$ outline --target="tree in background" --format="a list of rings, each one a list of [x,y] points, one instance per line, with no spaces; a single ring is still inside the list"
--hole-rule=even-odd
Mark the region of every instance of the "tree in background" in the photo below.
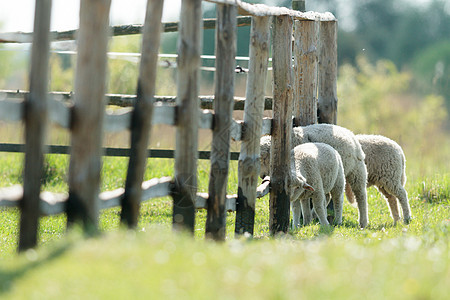
[[[428,93],[433,93],[442,95],[446,98],[447,110],[450,111],[450,40],[447,40],[428,47],[416,55],[415,59],[413,60],[412,67],[417,83],[418,89],[419,89]]]
[[[375,64],[370,63],[363,55],[356,59],[356,66],[345,64],[339,68],[338,87],[338,124],[351,129],[356,133],[382,134],[395,140],[404,148],[409,164],[416,164],[422,171],[436,169],[439,165],[443,166],[448,165],[448,154],[450,150],[450,134],[446,128],[446,123],[448,116],[445,106],[443,97],[435,94],[430,94],[423,96],[413,92],[410,87],[414,83],[409,72],[398,70],[395,64],[387,60],[380,60]]]
[[[440,46],[445,41],[450,42],[450,2],[443,0],[431,0],[419,3],[403,0],[313,0],[306,0],[306,9],[321,12],[329,11],[336,15],[339,21],[338,32],[338,64],[350,63],[355,66],[357,65],[356,58],[361,55],[367,56],[372,63],[382,59],[387,59],[393,62],[400,69],[413,69],[413,75],[418,83],[416,91],[424,95],[431,91],[443,95],[450,110],[449,72],[450,66],[446,55],[447,51]],[[248,56],[248,33],[249,27],[238,28],[238,36],[237,55]],[[214,54],[214,30],[205,30],[204,35],[204,54]],[[246,2],[257,3],[264,3],[269,5],[291,7],[292,0],[246,0]],[[215,5],[204,5],[204,17],[215,18]],[[441,79],[433,84],[434,72],[436,68],[444,71]]]

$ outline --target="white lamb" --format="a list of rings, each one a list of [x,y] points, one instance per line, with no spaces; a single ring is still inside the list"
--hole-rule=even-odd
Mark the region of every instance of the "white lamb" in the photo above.
[[[303,127],[297,127],[293,128],[291,144],[292,147],[305,143],[312,142],[319,142],[327,144],[334,148],[338,152],[341,157],[343,165],[345,178],[355,196],[359,212],[359,223],[360,227],[365,228],[368,224],[368,212],[366,188],[367,176],[366,167],[364,161],[364,153],[354,134],[350,130],[336,125],[326,124],[315,124]],[[271,136],[263,136],[260,141],[261,149],[261,177],[270,176],[270,154]]]
[[[401,147],[394,141],[386,137],[378,135],[355,135],[360,144],[365,154],[365,163],[367,168],[368,180],[367,187],[374,185],[385,196],[389,205],[392,218],[396,222],[400,220],[398,201],[402,209],[404,222],[409,224],[411,217],[411,213],[407,193],[404,187],[406,180],[405,168],[406,162],[404,154]],[[347,185],[346,190],[347,197],[351,202],[354,196]]]
[[[321,143],[305,143],[294,148],[291,152],[291,171],[290,184],[288,186],[293,214],[293,225],[297,228],[300,224],[300,203],[303,216],[303,224],[308,225],[312,220],[310,204],[310,198],[314,209],[322,225],[330,225],[327,220],[326,199],[325,194],[331,193],[335,213],[334,224],[341,224],[342,220],[343,198],[345,182],[343,164],[340,156],[337,151],[327,144]]]

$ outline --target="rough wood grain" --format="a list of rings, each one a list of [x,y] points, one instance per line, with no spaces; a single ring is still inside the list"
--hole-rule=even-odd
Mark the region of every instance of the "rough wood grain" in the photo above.
[[[217,8],[216,51],[216,71],[215,78],[214,125],[211,152],[211,168],[209,180],[209,192],[206,224],[205,228],[206,236],[218,240],[225,240],[226,228],[226,192],[228,177],[230,154],[230,141],[231,133],[234,89],[236,42],[236,22],[237,8],[234,6],[218,4]]]
[[[6,33],[0,33],[0,43],[32,43],[32,32],[8,32]],[[130,25],[119,25],[110,27],[111,36],[119,36],[141,34],[144,26],[139,24],[132,24]],[[66,31],[50,31],[50,37],[51,41],[64,41],[75,40],[78,30],[68,30]],[[177,32],[179,28],[179,22],[167,22],[162,24],[162,32]],[[249,26],[251,23],[251,17],[247,16],[237,16],[237,27]],[[203,29],[212,29],[216,28],[216,19],[203,19]]]
[[[142,182],[142,195],[141,202],[145,202],[155,198],[168,196],[172,188],[173,180],[169,177],[161,177]],[[40,195],[40,216],[47,216],[64,213],[68,196],[66,193],[55,193],[43,191]],[[23,198],[23,187],[19,184],[4,188],[0,188],[0,207],[18,207],[21,199]],[[101,210],[120,206],[120,200],[124,192],[123,187],[115,190],[103,192],[98,195],[99,206]],[[261,198],[268,194],[270,190],[270,178],[266,176],[261,185],[257,187],[256,197]],[[206,209],[207,205],[208,193],[197,193],[195,200],[195,209]],[[237,194],[226,195],[225,210],[230,212],[236,210],[236,204]]]
[[[183,0],[182,3],[180,21],[180,31],[178,43],[178,54],[177,109],[176,151],[175,156],[175,178],[174,189],[172,194],[173,200],[173,219],[174,229],[184,229],[193,233],[195,222],[195,208],[194,203],[196,195],[197,183],[197,158],[199,105],[198,101],[199,85],[199,72],[202,37],[201,22],[201,0]]]
[[[249,54],[250,58],[246,92],[246,101],[244,111],[244,128],[242,134],[242,141],[238,169],[238,196],[236,204],[236,215],[235,232],[237,235],[247,233],[253,235],[254,220],[255,214],[256,189],[260,167],[260,141],[262,126],[262,119],[266,78],[267,74],[268,55],[269,51],[269,37],[270,17],[265,16],[263,17],[253,17],[250,36],[250,45]]]
[[[37,242],[38,219],[40,214],[39,199],[43,166],[43,151],[47,119],[47,106],[49,47],[49,32],[52,0],[37,0],[35,5],[34,36],[32,48],[30,77],[30,93],[26,99],[25,104],[25,160],[23,180],[24,190],[23,198],[20,206],[21,210],[20,225],[19,243],[18,250],[22,251],[36,246]]]
[[[263,16],[290,16],[296,19],[301,20],[331,21],[336,20],[332,13],[326,12],[327,13],[310,12],[302,12],[289,9],[285,7],[273,7],[263,4],[254,4],[238,0],[205,0],[205,1],[214,3],[223,4],[236,5],[238,8],[238,13],[242,15]]]
[[[295,79],[294,126],[304,126],[317,123],[317,36],[317,31],[318,23],[313,21],[295,21],[294,44],[294,61]]]
[[[69,168],[69,197],[67,205],[68,225],[78,222],[82,222],[85,230],[88,234],[97,232],[99,203],[97,196],[99,191],[101,164],[102,124],[104,117],[104,102],[106,66],[107,59],[106,55],[108,38],[108,28],[109,13],[111,0],[82,0],[80,4],[80,27],[78,39],[78,53],[75,80],[75,98],[72,116],[72,123],[71,156]]]
[[[337,124],[337,41],[337,22],[320,22],[319,47],[319,70],[318,115],[318,122],[321,123]]]
[[[273,111],[272,134],[271,157],[271,168],[270,215],[269,228],[272,235],[282,232],[287,233],[289,226],[290,202],[289,194],[286,188],[286,184],[290,179],[290,162],[292,123],[293,93],[293,85],[291,65],[292,65],[292,46],[291,48],[293,19],[287,15],[274,18],[273,27],[272,55],[273,57]]]
[[[136,100],[136,95],[116,94],[106,94],[106,100],[108,105],[112,105],[124,107],[133,107]],[[5,101],[0,100],[0,112],[3,108],[3,105],[13,105],[18,101],[8,101],[11,100],[19,100],[24,98],[29,92],[24,91],[0,90],[0,99],[5,98]],[[74,94],[70,92],[51,92],[50,96],[56,100],[56,102],[71,102]],[[201,109],[213,109],[214,95],[203,95],[199,96],[200,106]],[[154,96],[155,100],[155,105],[172,104],[176,104],[176,96]],[[245,101],[245,97],[234,97],[234,105],[233,110],[244,110]],[[264,110],[272,110],[272,97],[268,96],[265,96],[264,105]],[[0,113],[0,120],[8,120],[9,115]],[[20,119],[19,115],[15,116],[16,120]]]
[[[140,202],[142,193],[141,186],[146,166],[147,158],[147,150],[152,122],[154,96],[155,90],[156,71],[160,40],[162,10],[164,1],[162,0],[148,0],[142,42],[142,50],[137,90],[137,97],[131,120],[131,141],[130,156],[125,187],[125,191],[122,201],[121,221],[126,224],[131,228],[136,227],[138,222]]]

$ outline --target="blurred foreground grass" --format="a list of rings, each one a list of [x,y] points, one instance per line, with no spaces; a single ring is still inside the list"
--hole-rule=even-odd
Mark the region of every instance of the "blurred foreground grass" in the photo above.
[[[0,209],[0,298],[22,299],[39,298],[51,299],[70,298],[121,299],[125,298],[232,299],[240,298],[257,299],[325,298],[348,299],[364,298],[371,299],[447,299],[450,280],[450,175],[445,173],[407,181],[407,189],[414,219],[410,225],[399,224],[394,226],[385,201],[375,189],[370,188],[368,193],[370,226],[363,231],[357,228],[357,210],[345,203],[343,226],[322,229],[317,223],[291,232],[287,235],[271,239],[268,232],[269,205],[267,196],[257,202],[254,240],[234,240],[234,213],[227,214],[227,240],[224,244],[204,240],[206,210],[198,211],[196,219],[195,239],[171,232],[171,198],[163,198],[151,200],[142,205],[138,231],[122,230],[119,223],[120,208],[115,208],[102,211],[100,219],[101,236],[85,240],[77,228],[66,234],[66,217],[62,215],[41,218],[39,233],[39,248],[16,256],[19,213],[17,209]],[[68,157],[64,155],[49,155],[46,166],[45,190],[66,191],[65,170]],[[102,191],[123,186],[127,161],[123,158],[104,158]],[[20,183],[22,154],[0,154],[0,165],[3,185]],[[151,158],[145,179],[173,174],[173,160]],[[206,192],[209,170],[209,162],[199,161],[199,189]],[[234,194],[237,184],[237,162],[231,162],[228,192]]]
[[[85,240],[75,232],[50,246],[28,251],[18,257],[2,261],[0,269],[0,298],[5,299],[50,299],[73,298],[104,299],[300,299],[448,299],[448,287],[450,283],[449,255],[450,249],[449,226],[448,222],[427,230],[421,237],[405,233],[395,238],[383,238],[384,233],[368,234],[361,238],[330,236],[311,226],[317,237],[310,240],[300,241],[294,236],[287,236],[274,239],[230,240],[224,243],[216,243],[208,241],[193,241],[190,237],[171,233],[166,227],[152,226],[140,232],[128,231],[116,231],[94,239]]]

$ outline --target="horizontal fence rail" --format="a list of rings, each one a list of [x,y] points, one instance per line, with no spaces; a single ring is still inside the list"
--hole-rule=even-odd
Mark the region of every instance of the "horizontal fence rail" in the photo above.
[[[127,108],[123,108],[112,112],[106,111],[103,123],[103,129],[107,132],[118,132],[130,129],[132,110]],[[64,128],[70,129],[71,123],[71,118],[73,106],[64,101],[55,100],[55,96],[49,102],[49,118],[51,122],[55,123]],[[177,106],[172,104],[175,97],[170,99],[170,104],[166,97],[164,101],[155,102],[152,121],[152,125],[162,124],[176,126],[176,114]],[[23,120],[23,112],[24,100],[0,100],[0,121],[6,121],[11,122]],[[199,124],[199,128],[204,129],[213,129],[214,123],[214,113],[209,110],[204,110],[200,113]],[[242,121],[233,120],[231,124],[231,138],[236,141],[242,140]],[[265,118],[263,121],[262,135],[270,134],[271,130],[271,119]],[[63,97],[72,97],[72,94],[55,94]],[[16,96],[16,93],[11,94]]]
[[[39,206],[41,216],[47,216],[60,214],[66,212],[66,208],[68,197],[68,193],[54,193],[45,191],[40,193],[40,201]],[[171,177],[161,177],[142,182],[142,193],[141,202],[145,202],[155,198],[170,196],[173,181]],[[21,185],[14,185],[9,187],[0,188],[0,207],[18,207],[23,195],[23,189]],[[102,192],[98,196],[100,209],[106,209],[120,206],[120,201],[124,193],[123,187],[115,190]],[[207,205],[208,193],[198,192],[195,201],[195,209],[206,209]],[[269,193],[270,186],[270,182],[267,177],[257,189],[257,198],[261,198]],[[236,210],[236,203],[237,195],[226,195],[226,211],[231,212]]]
[[[238,12],[240,15],[263,16],[289,16],[296,20],[323,21],[337,21],[333,14],[328,12],[324,13],[312,12],[314,11],[304,12],[297,11],[284,7],[273,7],[263,4],[254,4],[245,2],[238,0],[206,0],[204,1],[218,4],[222,4],[233,5],[238,7]]]
[[[108,105],[113,105],[123,107],[132,107],[136,100],[136,95],[118,94],[106,94],[106,100]],[[28,91],[18,90],[0,90],[0,103],[4,100],[23,100],[28,95]],[[71,92],[51,92],[50,95],[55,99],[53,100],[72,103],[74,94]],[[213,109],[214,95],[206,95],[202,96],[199,96],[199,104],[201,109]],[[176,96],[158,96],[154,96],[156,102],[159,103],[176,104]],[[234,97],[234,103],[233,110],[238,111],[244,110],[245,102],[245,97]],[[272,110],[273,97],[265,96],[264,106],[264,110]],[[10,113],[0,111],[0,114],[7,115]],[[5,103],[0,105],[6,105],[10,105]]]
[[[31,43],[33,32],[9,32],[7,33],[0,33],[0,43]],[[120,36],[142,34],[143,25],[139,24],[134,24],[132,25],[125,25],[111,26],[110,31],[112,36]],[[66,31],[50,31],[50,40],[53,42],[75,40],[78,30],[70,30]],[[179,28],[179,22],[167,22],[163,23],[162,32],[178,32]],[[251,22],[251,17],[247,16],[239,16],[237,19],[237,27],[249,26]],[[203,19],[203,29],[214,29],[216,26],[216,19]]]
[[[105,147],[102,148],[103,156],[120,157],[130,157],[130,148],[121,148]],[[156,158],[174,158],[175,150],[171,149],[148,149],[147,157]],[[45,154],[70,154],[71,148],[70,146],[62,145],[46,145],[44,151]],[[0,152],[23,153],[24,151],[24,144],[10,143],[0,143]],[[199,159],[206,160],[210,160],[210,151],[198,151]],[[239,156],[239,152],[230,152],[230,160],[238,160]]]

